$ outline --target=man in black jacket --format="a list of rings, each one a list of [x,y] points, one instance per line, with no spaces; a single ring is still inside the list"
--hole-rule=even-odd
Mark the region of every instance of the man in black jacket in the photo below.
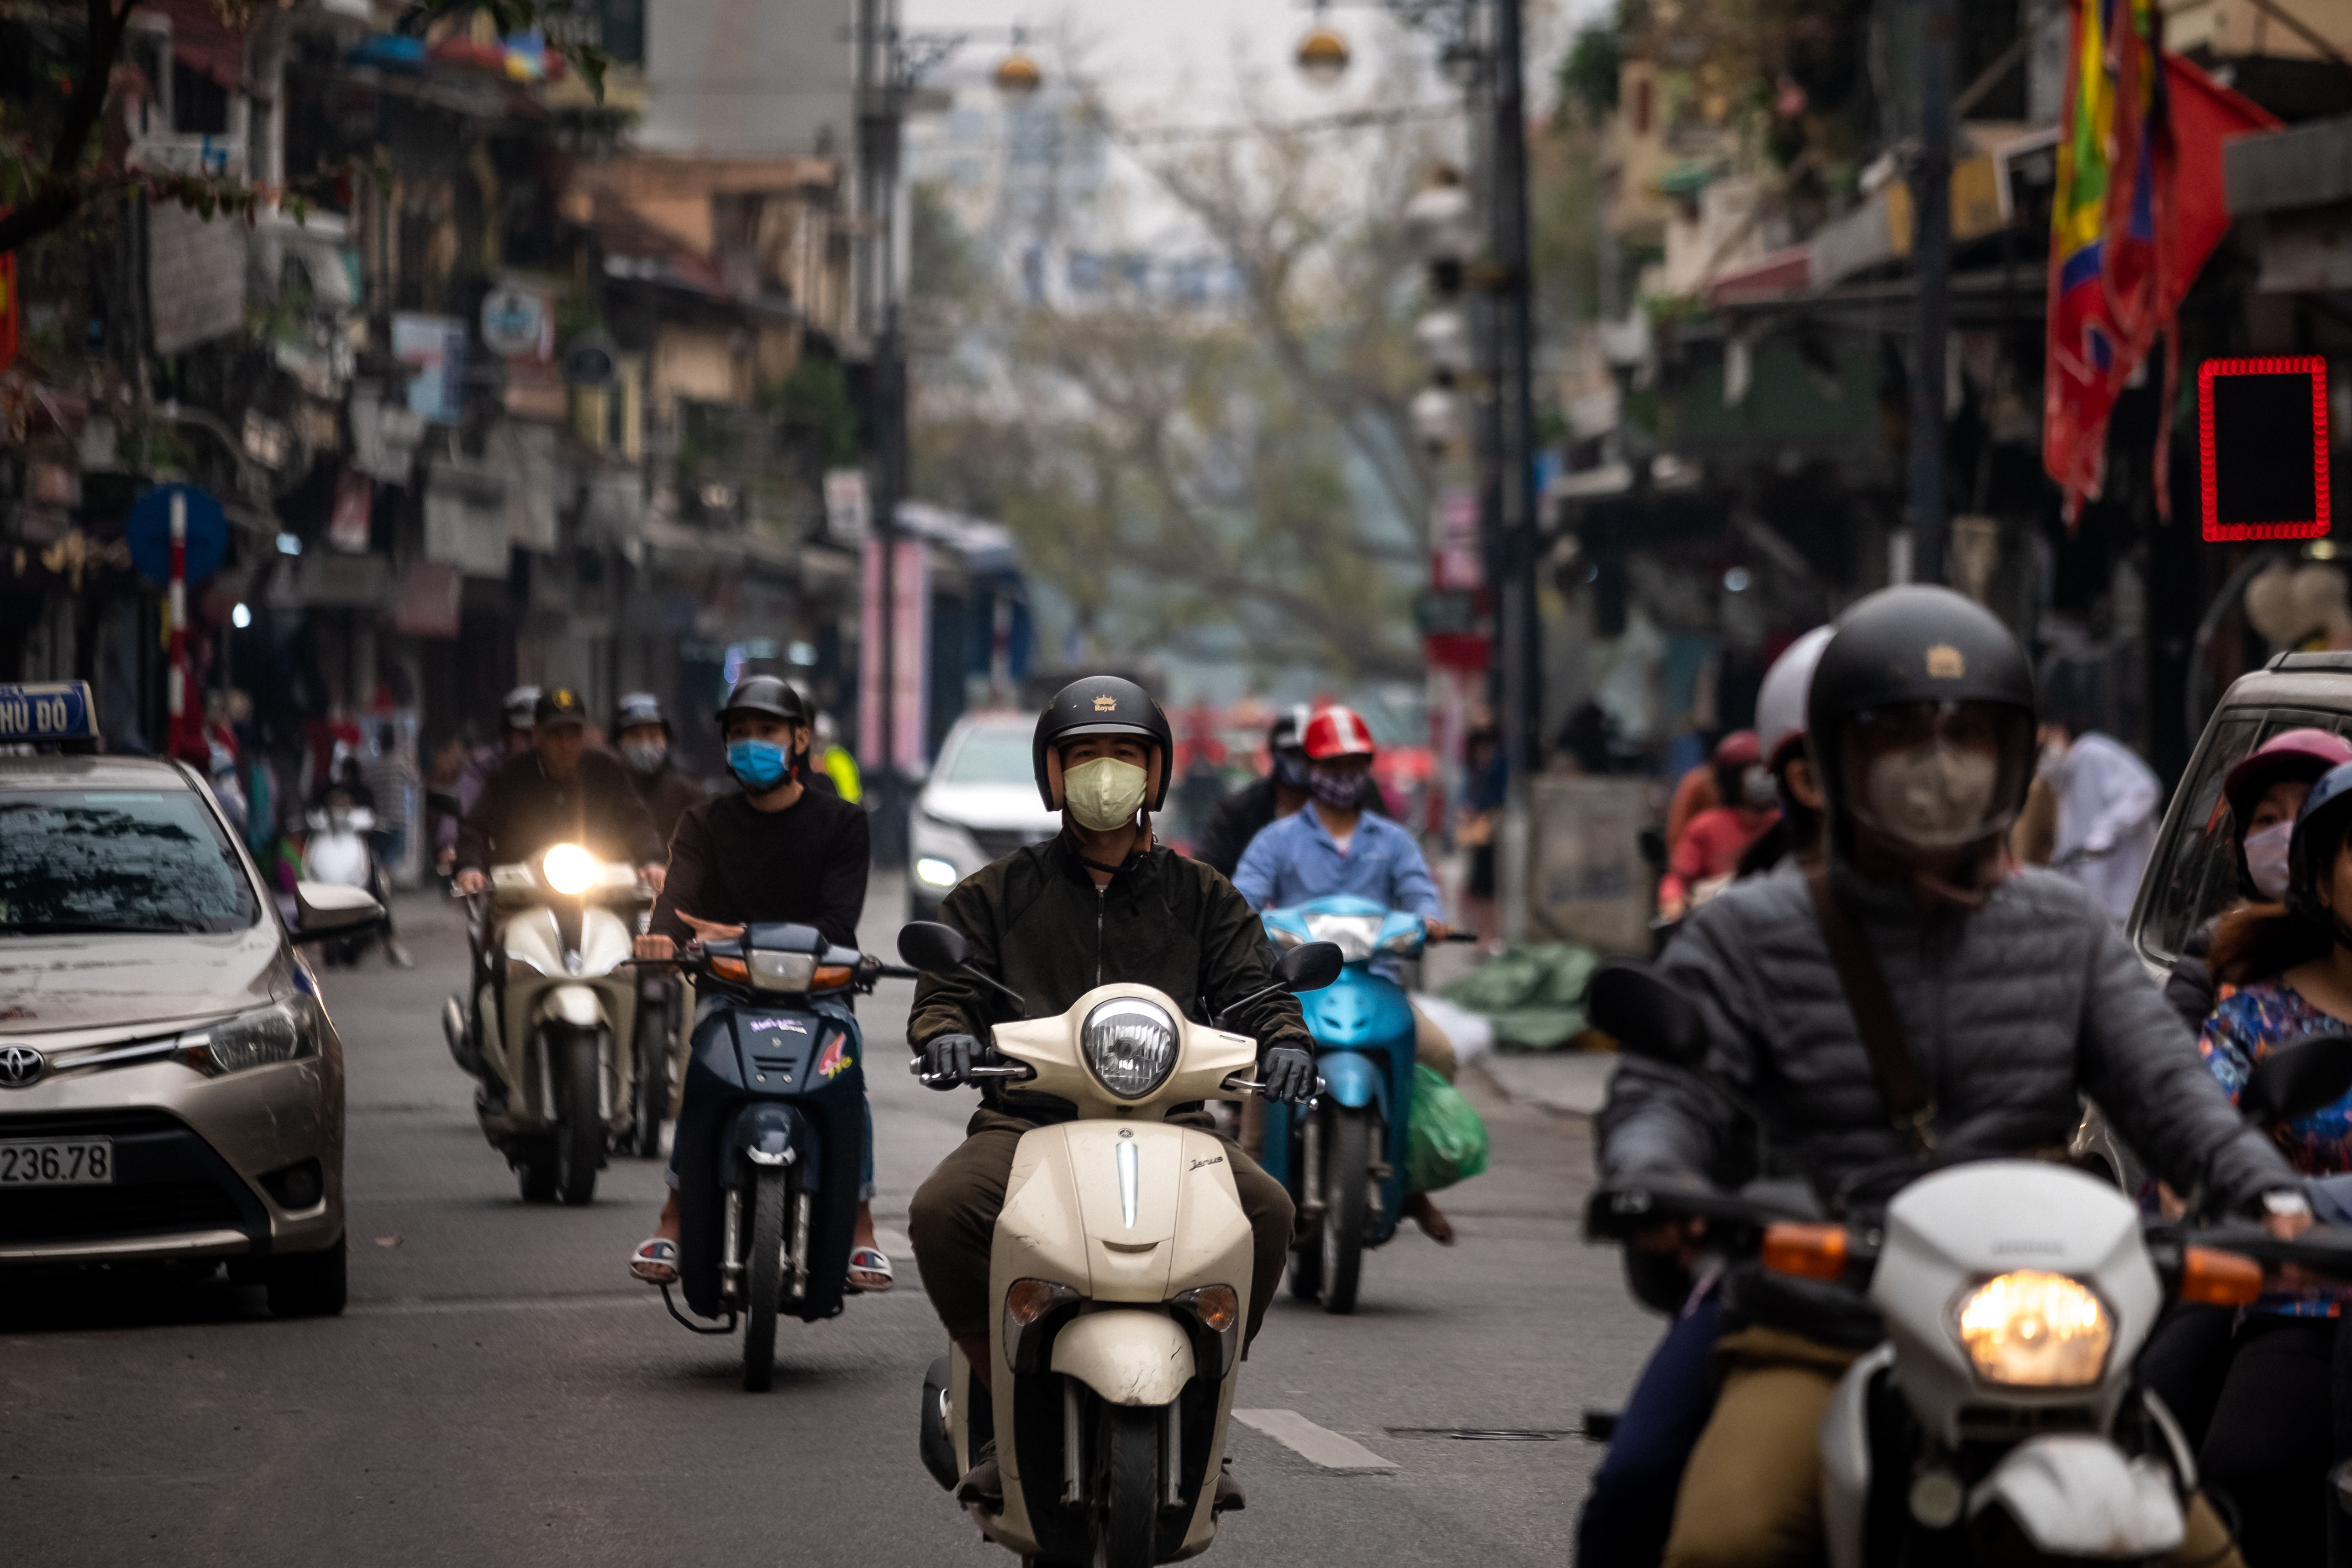
[[[664,847],[627,773],[613,756],[585,748],[585,707],[573,690],[558,686],[539,697],[530,750],[510,756],[495,770],[461,825],[456,858],[456,891],[466,895],[484,889],[489,866],[530,861],[557,843],[576,843],[604,859],[633,863],[657,891],[664,879]]]
[[[1041,715],[1033,752],[1041,796],[1065,815],[1060,837],[1022,849],[966,879],[943,900],[940,918],[965,936],[971,964],[1024,996],[1031,1017],[1059,1015],[1095,986],[1116,982],[1154,985],[1203,1018],[1275,984],[1259,919],[1220,874],[1152,843],[1148,814],[1165,798],[1173,747],[1166,717],[1139,686],[1097,676],[1063,689]],[[985,1383],[991,1371],[989,1273],[994,1227],[1021,1135],[1071,1115],[1066,1102],[991,1084],[961,1144],[925,1181],[910,1206],[909,1232],[926,1289],[948,1331]],[[963,1082],[992,1022],[1008,1016],[999,994],[961,974],[930,972],[919,982],[908,1032],[935,1089]],[[1261,1041],[1259,1077],[1270,1096],[1296,1101],[1310,1097],[1315,1079],[1312,1047],[1297,998],[1278,989],[1237,1010],[1227,1025]],[[1284,1187],[1228,1142],[1235,1188],[1256,1237],[1245,1333],[1254,1338],[1284,1269],[1295,1212]],[[985,1499],[999,1488],[992,1457],[976,1464],[959,1494]],[[1207,1128],[1206,1114],[1177,1114],[1169,1120]]]
[[[672,731],[657,698],[648,691],[625,695],[617,704],[613,731],[618,750],[663,844],[667,847],[686,811],[707,799],[704,788],[678,768],[672,752]]]
[[[1267,824],[1302,810],[1309,796],[1308,764],[1302,736],[1310,714],[1304,704],[1285,708],[1268,731],[1268,747],[1271,767],[1268,775],[1226,795],[1197,837],[1192,856],[1231,879],[1253,839]],[[1377,783],[1367,773],[1355,809],[1386,816],[1389,812]]]

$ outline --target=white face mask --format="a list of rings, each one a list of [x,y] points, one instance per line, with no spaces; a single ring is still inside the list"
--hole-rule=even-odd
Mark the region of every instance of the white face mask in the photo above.
[[[1742,775],[1742,801],[1750,810],[1764,811],[1778,804],[1778,785],[1773,774],[1761,765],[1748,767]]]
[[[2247,869],[2256,891],[2266,900],[2274,902],[2284,899],[2289,881],[2289,853],[2294,824],[2285,821],[2248,836],[2243,844]]]
[[[1874,826],[1908,846],[1924,850],[1957,849],[1986,837],[2000,773],[1998,758],[1958,747],[1938,737],[1914,748],[1882,756],[1870,764],[1863,795]]]
[[[1150,779],[1145,768],[1111,757],[1101,757],[1066,771],[1063,779],[1066,805],[1078,826],[1098,833],[1117,830],[1130,822],[1144,800]]]

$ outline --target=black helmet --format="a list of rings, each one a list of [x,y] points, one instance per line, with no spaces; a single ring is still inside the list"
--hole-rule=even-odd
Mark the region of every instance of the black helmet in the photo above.
[[[760,715],[795,724],[809,724],[812,721],[809,709],[797,690],[779,677],[764,674],[749,676],[735,684],[715,716],[722,731],[732,717],[739,715]]]
[[[1850,823],[1862,820],[1895,839],[1924,848],[1958,848],[1959,844],[1919,842],[1895,824],[1874,821],[1870,803],[1859,798],[1862,780],[1848,773],[1854,730],[1896,709],[1975,707],[1997,736],[1998,771],[1982,817],[1969,828],[1969,843],[1983,843],[2006,828],[2021,807],[2035,760],[2035,684],[2025,654],[2007,628],[1986,609],[1948,588],[1908,584],[1882,590],[1861,600],[1842,617],[1815,669],[1808,700],[1808,743],[1839,841],[1850,848]]]
[[[584,725],[586,721],[586,707],[574,690],[566,687],[555,687],[546,690],[538,697],[534,711],[534,729],[543,729],[552,726]]]
[[[1091,735],[1130,735],[1159,748],[1159,776],[1149,784],[1145,810],[1160,810],[1168,790],[1174,750],[1171,727],[1164,712],[1149,693],[1134,682],[1112,676],[1091,676],[1074,681],[1054,695],[1041,713],[1033,738],[1033,772],[1046,810],[1057,809],[1048,769],[1048,752],[1066,742]]]
[[[628,729],[646,724],[660,724],[666,736],[671,734],[671,727],[663,711],[658,698],[652,692],[639,691],[623,695],[617,702],[611,731],[616,737]]]
[[[1311,710],[1307,704],[1289,704],[1279,710],[1268,730],[1267,743],[1270,754],[1302,748],[1304,733],[1311,717]]]

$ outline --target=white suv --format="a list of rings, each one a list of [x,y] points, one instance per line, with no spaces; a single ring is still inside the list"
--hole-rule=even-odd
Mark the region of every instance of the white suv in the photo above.
[[[1033,843],[1051,839],[1060,831],[1060,817],[1041,805],[1031,763],[1034,716],[1012,712],[970,713],[957,721],[942,744],[938,763],[917,801],[910,823],[910,919],[935,919],[942,897],[966,876]]]

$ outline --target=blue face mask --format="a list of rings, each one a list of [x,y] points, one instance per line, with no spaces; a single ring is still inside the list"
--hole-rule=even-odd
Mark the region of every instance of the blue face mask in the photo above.
[[[788,766],[788,753],[782,744],[769,741],[746,739],[729,742],[726,751],[728,764],[734,777],[751,794],[764,794],[776,788],[785,778]]]

